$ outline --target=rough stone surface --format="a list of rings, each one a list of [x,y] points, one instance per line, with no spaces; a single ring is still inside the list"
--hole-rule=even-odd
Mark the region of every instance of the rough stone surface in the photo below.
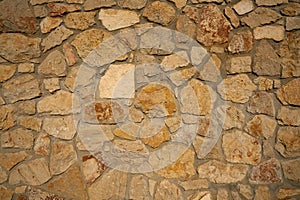
[[[59,26],[63,21],[60,17],[47,17],[43,19],[40,24],[40,28],[42,33],[47,33]]]
[[[249,185],[239,184],[237,186],[239,193],[247,199],[252,199],[253,197],[253,193],[252,189]]]
[[[0,82],[3,82],[11,78],[14,74],[16,70],[16,65],[0,65]]]
[[[263,39],[272,39],[276,41],[280,41],[284,39],[284,28],[283,26],[267,25],[266,26],[258,27],[254,28],[253,33],[254,37],[256,40]]]
[[[13,185],[21,183],[23,184],[36,185],[40,185],[48,181],[51,177],[48,166],[48,163],[45,158],[40,158],[36,159],[20,165],[11,172],[9,179],[9,183]]]
[[[64,20],[64,22],[67,28],[75,29],[84,30],[93,25],[96,23],[94,19],[94,18],[96,14],[95,12],[78,12],[74,13],[71,13],[67,14]]]
[[[43,122],[43,128],[48,134],[61,139],[67,140],[71,140],[74,136],[76,132],[75,126],[74,125],[74,121],[72,116],[67,116],[65,117],[46,118],[45,118]]]
[[[300,173],[298,169],[300,163],[300,159],[293,159],[295,160],[291,160],[283,162],[282,161],[282,166],[284,174],[286,178],[295,182],[298,184],[300,183]]]
[[[263,92],[258,92],[253,96],[251,98],[248,105],[247,110],[248,111],[255,114],[264,114],[272,116],[276,115],[275,114],[275,109],[272,97],[269,93],[265,92],[261,91]]]
[[[256,48],[254,59],[253,72],[257,74],[258,75],[267,75],[271,76],[280,75],[281,71],[280,63],[278,55],[275,52],[273,48],[268,41],[264,40],[263,40],[259,42],[257,47]]]
[[[284,127],[280,127],[277,134],[277,138],[276,142],[275,147],[278,152],[285,157],[296,157],[300,155],[300,128],[298,127],[294,127],[286,126]]]
[[[288,0],[256,0],[256,4],[259,6],[273,6],[281,4],[288,3]]]
[[[136,175],[138,176],[134,176],[131,180],[130,187],[130,191],[129,195],[130,199],[146,199],[150,200],[150,197],[146,197],[148,196],[148,182],[146,177],[142,175]]]
[[[28,129],[33,130],[39,132],[41,128],[42,121],[43,120],[35,117],[27,116],[23,116],[25,117],[20,117],[19,120],[19,124],[24,127]]]
[[[153,136],[149,137],[146,137],[141,139],[143,143],[152,147],[152,148],[156,148],[160,146],[162,143],[167,141],[171,139],[170,138],[169,132],[166,126],[164,126],[160,131]]]
[[[9,171],[10,170],[19,163],[25,159],[30,155],[24,151],[19,151],[21,152],[9,153],[0,153],[0,165],[5,168],[5,169]]]
[[[289,197],[295,196],[300,194],[300,190],[299,189],[289,188],[283,188],[279,189],[279,190],[277,194],[278,199],[287,199]]]
[[[145,7],[145,6],[147,2],[147,0],[117,0],[117,4],[121,7],[123,8],[136,9],[140,9],[144,7]]]
[[[256,115],[253,119],[248,122],[247,125],[246,129],[252,136],[259,137],[269,138],[273,136],[277,123],[275,120],[270,117],[263,115]]]
[[[169,4],[165,2],[155,1],[152,3],[144,9],[143,16],[147,18],[148,20],[164,25],[168,25],[175,17],[175,11],[173,7]]]
[[[238,57],[232,57],[226,64],[226,69],[229,74],[245,73],[253,71],[251,69],[251,67],[252,61],[250,56],[240,56]]]
[[[245,116],[243,112],[238,108],[232,105],[225,105],[227,106],[222,106],[218,108],[218,112],[220,113],[224,113],[226,114],[225,117],[223,124],[223,128],[224,130],[228,130],[236,127],[237,128],[242,128],[245,118]]]
[[[74,65],[77,61],[77,58],[75,53],[70,43],[66,42],[68,43],[64,43],[63,46],[63,52],[68,65],[70,66]]]
[[[258,186],[258,187],[255,191],[255,193],[254,200],[266,199],[270,199],[270,192],[268,186],[264,186],[264,185],[262,186]]]
[[[240,1],[234,5],[233,4],[233,9],[240,15],[246,14],[247,13],[253,10],[254,9],[254,5],[252,0],[242,0]]]
[[[273,80],[271,79],[266,78],[262,77],[258,77],[257,79],[254,79],[254,83],[258,85],[258,90],[262,90],[267,91],[271,90],[275,84]]]
[[[277,91],[277,96],[281,102],[282,104],[286,105],[291,104],[289,105],[294,105],[299,106],[300,104],[300,79],[295,79],[289,82]]]
[[[240,25],[240,21],[239,19],[231,7],[227,6],[224,11],[226,16],[230,19],[231,23],[232,24],[234,28],[236,28]]]
[[[184,58],[181,56],[177,54],[173,54],[168,56],[167,56],[163,59],[161,64],[164,71],[169,71],[176,70],[178,68],[187,66],[189,62]]]
[[[43,75],[46,76],[65,76],[66,74],[66,63],[65,59],[63,55],[60,51],[56,50],[52,52],[51,52],[39,66],[38,69],[38,73]]]
[[[260,162],[262,155],[261,156],[262,148],[258,140],[238,130],[230,130],[223,135],[223,141],[222,145],[226,159],[227,161],[235,163],[243,163],[247,164],[256,165]]]
[[[242,18],[241,21],[242,22],[246,24],[250,27],[253,28],[273,22],[278,21],[276,20],[281,19],[281,15],[275,11],[269,8],[261,7],[259,7],[245,17]]]
[[[191,180],[179,182],[179,185],[185,189],[183,190],[195,190],[200,189],[207,188],[209,187],[209,183],[208,183],[207,179],[193,179]]]
[[[52,150],[50,156],[50,162],[49,169],[50,167],[51,174],[59,174],[65,171],[73,164],[74,164],[77,159],[77,155],[72,144],[70,143],[65,142],[61,141],[57,141],[52,144]]]
[[[12,127],[16,124],[16,120],[15,113],[16,112],[13,106],[11,105],[5,105],[0,107],[0,129],[2,130],[6,130]]]
[[[24,129],[25,128],[18,128],[8,131],[7,131],[1,135],[1,144],[2,148],[12,148],[29,149],[32,147],[34,138],[33,133],[32,131]]]
[[[50,153],[50,137],[45,133],[41,133],[37,138],[35,141],[34,149],[35,153],[39,155],[46,156]]]
[[[18,65],[18,72],[23,73],[31,73],[35,71],[34,66],[34,64],[32,63],[22,63]]]
[[[218,161],[212,160],[198,166],[198,170],[199,178],[208,178],[210,182],[217,183],[234,183],[240,181],[245,178],[246,174],[248,170],[248,165],[236,164],[235,165]]]
[[[7,187],[1,185],[0,188],[0,198],[3,200],[11,200],[13,196],[14,192],[14,191],[8,188],[5,188]]]
[[[181,191],[176,185],[172,183],[167,180],[162,180],[157,187],[157,189],[154,198],[155,200],[164,199],[174,199],[183,200],[182,192]]]
[[[18,33],[4,33],[0,34],[0,56],[11,62],[15,63],[16,62],[27,62],[34,58],[35,58],[39,57],[41,52],[40,49],[40,45],[41,39],[39,38],[28,37],[22,34]]]
[[[59,78],[50,78],[48,79],[44,79],[44,81],[43,81],[45,89],[49,91],[51,93],[52,93],[60,89],[60,85]]]
[[[248,101],[253,92],[256,88],[256,87],[252,82],[247,75],[243,74],[238,75],[232,76],[223,80],[218,86],[218,91],[221,96],[223,99],[238,103],[244,103]]]
[[[253,37],[251,31],[247,30],[246,31],[240,32],[234,35],[229,44],[228,49],[231,53],[234,53],[247,52],[251,50],[253,46]]]
[[[296,16],[300,14],[300,4],[296,3],[291,3],[287,5],[281,10],[281,12],[283,15],[292,16]]]
[[[112,7],[110,6],[116,5],[116,4],[115,0],[86,0],[83,6],[84,8],[84,10],[92,10],[103,7]]]
[[[28,196],[29,200],[40,199],[48,199],[63,200],[63,198],[58,196],[58,195],[53,194],[36,188],[30,187],[28,189]],[[23,200],[22,197],[21,200]]]
[[[85,179],[88,184],[92,184],[103,172],[106,169],[104,164],[102,163],[94,157],[90,155],[87,155],[82,157],[82,168]]]
[[[48,2],[48,5],[50,16],[60,16],[64,14],[65,13],[77,11],[81,9],[82,8],[78,5],[74,4],[55,3],[50,2],[49,4]]]
[[[210,4],[201,9],[200,18],[198,25],[197,34],[197,39],[198,41],[206,46],[211,46],[216,43],[221,44],[225,43],[228,41],[229,33],[232,28],[230,24],[222,13],[218,8],[216,5]]]
[[[285,125],[291,126],[289,125],[296,126],[300,126],[300,109],[295,109],[283,106],[282,106],[277,116],[277,120],[278,119]]]

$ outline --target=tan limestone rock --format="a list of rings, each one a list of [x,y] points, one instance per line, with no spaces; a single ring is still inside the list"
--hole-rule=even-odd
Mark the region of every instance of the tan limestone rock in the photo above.
[[[188,60],[187,60],[183,57],[177,54],[171,54],[173,55],[165,56],[163,59],[161,63],[162,67],[164,71],[169,71],[176,70],[178,68],[187,66],[189,64]]]
[[[64,14],[65,13],[77,11],[81,9],[80,5],[74,4],[57,3],[53,3],[51,2],[49,3],[48,4],[48,5],[50,16],[60,16]]]
[[[300,4],[298,3],[293,3],[291,2],[285,6],[280,12],[284,15],[291,16],[296,16],[300,14]]]
[[[283,127],[280,127],[277,134],[277,138],[275,146],[275,148],[279,153],[285,157],[289,158],[290,157],[296,157],[300,155],[300,127],[294,127],[287,126]]]
[[[265,25],[267,26],[258,27],[254,28],[253,33],[254,37],[256,40],[265,39],[272,39],[278,42],[279,41],[283,40],[285,36],[285,31],[283,26],[271,25]]]
[[[38,69],[38,73],[43,75],[46,76],[65,76],[66,74],[66,63],[65,59],[63,55],[60,51],[56,50],[52,52],[51,52],[39,66]]]
[[[79,67],[77,66],[73,66],[67,75],[67,76],[64,82],[65,86],[72,92],[74,92],[75,82],[77,77],[77,73],[79,69]]]
[[[84,10],[93,10],[99,8],[106,7],[110,7],[114,5],[116,5],[116,4],[115,0],[86,0],[83,6],[84,8]]]
[[[227,6],[224,11],[226,16],[229,18],[233,27],[236,28],[240,25],[240,21],[238,17],[235,13],[231,7]]]
[[[282,106],[277,116],[277,120],[278,119],[285,125],[300,126],[300,109],[295,108],[291,108],[283,106]]]
[[[65,58],[67,62],[68,66],[72,66],[73,65],[77,62],[77,58],[75,53],[70,43],[67,42],[63,44],[63,52],[65,56]]]
[[[170,182],[167,180],[163,180],[157,185],[157,189],[155,193],[154,200],[165,199],[172,199],[183,200],[183,195],[181,191],[175,184]]]
[[[239,193],[247,199],[252,199],[253,197],[253,191],[250,185],[240,184],[237,185],[237,186]]]
[[[295,195],[300,195],[300,189],[292,188],[280,188],[277,194],[277,198],[280,199],[287,199],[288,197],[297,196]]]
[[[71,140],[74,136],[76,132],[76,130],[73,117],[71,116],[67,116],[65,117],[46,118],[45,118],[43,122],[43,130],[45,130],[48,134],[61,139],[67,140]]]
[[[51,140],[49,136],[45,133],[42,133],[36,138],[34,148],[34,152],[39,155],[45,156],[49,155],[50,149],[50,140]]]
[[[76,13],[71,13],[67,14],[64,20],[64,22],[67,28],[75,29],[84,30],[93,25],[96,23],[94,19],[94,18],[96,14],[95,12],[74,12]]]
[[[49,91],[51,93],[52,93],[60,89],[61,89],[60,84],[59,78],[47,78],[49,79],[44,79],[43,81],[45,89]]]
[[[288,0],[256,0],[256,4],[259,6],[276,6],[276,5],[288,3]]]
[[[256,137],[260,137],[269,138],[273,136],[277,123],[273,118],[263,115],[257,115],[247,123],[246,131],[247,130],[252,136]]]
[[[295,79],[289,82],[277,91],[277,96],[283,105],[289,105],[287,104],[294,105],[300,105],[300,77],[299,79]]]
[[[259,113],[260,114],[264,114],[272,116],[276,115],[275,114],[275,109],[273,100],[271,94],[270,94],[266,92],[258,92],[253,96],[252,96],[247,107],[247,111],[248,111],[255,114]]]
[[[19,151],[21,152],[9,153],[0,153],[0,165],[6,169],[8,171],[18,164],[19,163],[24,160],[30,155],[24,151]]]
[[[248,52],[253,48],[253,37],[251,31],[247,30],[246,31],[238,32],[238,33],[234,35],[229,44],[228,49],[231,53],[235,53]]]
[[[202,189],[206,188],[205,189],[209,187],[209,183],[208,183],[207,179],[190,179],[192,180],[183,181],[179,182],[179,185],[185,189],[183,190],[195,190]]]
[[[43,19],[40,24],[40,28],[42,33],[47,33],[59,26],[63,21],[60,17],[47,17]]]
[[[58,196],[58,195],[53,194],[36,188],[30,187],[28,187],[28,192],[27,192],[29,200],[40,199],[48,199],[63,200],[63,198]],[[24,193],[23,191],[22,193]]]
[[[258,187],[255,191],[255,193],[254,200],[269,199],[270,199],[270,192],[268,186],[262,185],[263,186],[258,186]]]
[[[6,181],[8,177],[7,173],[4,171],[2,167],[0,167],[0,183],[2,183]]]
[[[9,79],[13,76],[16,71],[16,65],[2,65],[1,63],[0,68],[0,82],[3,82]]]
[[[33,145],[34,136],[33,131],[21,128],[17,128],[12,130],[4,132],[1,136],[1,144],[2,148],[14,148],[27,149],[31,149]]]
[[[252,60],[250,56],[240,56],[238,57],[233,57],[226,63],[226,67],[227,73],[231,74],[244,73],[250,72],[252,71],[251,66],[252,64]]]
[[[20,114],[26,114],[31,115],[36,113],[36,107],[35,109],[36,104],[35,101],[22,101],[18,104],[17,108],[17,112]]]
[[[170,135],[168,130],[166,126],[164,126],[159,132],[154,135],[150,137],[147,137],[141,138],[141,141],[145,144],[151,146],[152,148],[156,148],[160,146],[162,143],[167,141],[170,140]]]
[[[144,154],[148,153],[149,152],[145,145],[139,140],[131,141],[119,139],[115,139],[113,142],[114,146],[115,145],[122,150],[123,150],[135,153]]]
[[[150,22],[151,21],[164,25],[168,25],[171,21],[173,21],[175,17],[175,10],[169,3],[157,1],[154,1],[144,9],[143,14],[143,16],[147,18]]]
[[[187,1],[188,0],[170,0],[168,1],[174,2],[177,8],[180,9],[184,7],[186,5]]]
[[[13,197],[14,191],[8,188],[5,188],[7,187],[1,185],[0,188],[0,199],[3,200],[11,200]]]
[[[234,127],[238,128],[242,128],[245,118],[243,111],[235,106],[231,105],[225,105],[227,106],[222,106],[218,108],[217,112],[224,113],[226,114],[225,117],[223,124],[223,128],[224,130],[228,130],[234,128]]]
[[[42,123],[42,119],[36,117],[28,116],[24,116],[19,118],[19,124],[24,127],[28,129],[33,130],[39,132],[41,128]]]
[[[31,73],[35,71],[34,66],[34,64],[32,63],[20,63],[18,66],[18,72],[23,73]]]
[[[146,177],[142,175],[137,175],[132,177],[130,185],[129,196],[130,199],[135,200],[142,199],[148,200],[152,199],[148,196],[148,181]]]
[[[258,89],[261,90],[263,90],[267,91],[273,89],[274,81],[271,79],[266,78],[262,77],[257,77],[259,78],[254,79],[254,83],[258,85]]]
[[[293,159],[295,160],[290,160],[282,162],[282,166],[284,174],[285,177],[290,180],[298,184],[300,183],[300,178],[299,180],[300,174],[299,168],[300,160],[300,159]]]
[[[94,157],[95,156],[89,155],[87,155],[82,157],[82,168],[85,179],[87,183],[87,184],[91,184],[103,173],[105,169],[105,165]]]
[[[0,130],[6,130],[16,125],[16,117],[15,115],[16,111],[14,107],[15,106],[9,105],[3,105],[5,106],[0,106]]]
[[[254,9],[254,5],[252,0],[242,0],[237,3],[233,5],[233,9],[240,15],[246,14],[247,13],[253,10]]]
[[[145,6],[147,2],[147,0],[117,0],[117,4],[121,7],[123,8],[136,9],[140,9],[144,7],[145,7]]]

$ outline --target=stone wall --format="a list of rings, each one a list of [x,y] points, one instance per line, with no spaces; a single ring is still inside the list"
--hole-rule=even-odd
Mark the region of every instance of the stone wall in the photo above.
[[[202,200],[253,199],[257,200],[280,199],[300,199],[300,193],[300,33],[300,4],[297,0],[98,0],[0,0],[0,185],[0,200],[73,199],[177,199]]]

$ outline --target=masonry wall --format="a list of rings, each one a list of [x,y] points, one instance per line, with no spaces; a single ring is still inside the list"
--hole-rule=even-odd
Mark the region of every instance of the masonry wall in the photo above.
[[[94,199],[177,199],[202,200],[253,199],[257,200],[290,199],[296,200],[300,198],[300,42],[300,5],[298,0],[71,0],[0,0],[0,200]]]

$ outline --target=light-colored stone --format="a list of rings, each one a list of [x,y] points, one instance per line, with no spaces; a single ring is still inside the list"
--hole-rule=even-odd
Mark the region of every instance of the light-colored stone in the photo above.
[[[10,105],[0,106],[0,130],[6,130],[16,125],[16,117],[15,115],[16,111],[14,107],[15,106]]]
[[[9,79],[13,76],[16,71],[16,65],[2,65],[1,63],[0,68],[0,83],[5,81]]]
[[[137,13],[133,11],[125,10],[105,9],[101,9],[99,13],[99,20],[101,20],[102,24],[110,31],[116,30],[122,28],[128,27],[137,23],[140,21],[139,17]]]
[[[229,33],[232,28],[230,23],[225,17],[216,5],[212,4],[210,4],[204,7],[203,7],[200,13],[200,18],[197,29],[197,39],[198,41],[206,46],[211,46],[216,43],[221,44],[225,43],[228,41]]]
[[[30,0],[30,4],[33,5],[37,5],[46,3],[57,2],[63,2],[63,0]]]
[[[295,160],[290,160],[282,162],[282,166],[284,174],[284,176],[288,179],[293,181],[298,184],[300,183],[300,170],[299,172],[300,159],[293,159]]]
[[[234,128],[242,128],[245,118],[243,111],[236,107],[232,105],[226,105],[222,106],[221,105],[218,109],[217,107],[217,112],[221,114],[222,115],[223,113],[226,114],[223,122],[223,126],[222,126],[224,130],[228,130]]]
[[[285,6],[280,12],[284,15],[291,16],[298,16],[300,13],[300,4],[298,3],[293,3],[291,2]]]
[[[73,35],[73,31],[72,31],[68,29],[63,25],[62,25],[58,27],[53,31],[45,38],[43,40],[41,44],[43,47],[43,52],[45,52],[50,49],[56,46],[61,44],[61,43],[72,35]]]
[[[168,166],[162,169],[157,172],[158,174],[159,175],[166,178],[189,178],[196,174],[196,172],[194,168],[194,159],[195,153],[191,150],[189,149],[179,157],[175,163]]]
[[[222,156],[222,151],[217,145],[213,146],[212,147],[210,143],[207,142],[211,139],[210,138],[204,137],[202,135],[200,136],[196,136],[193,141],[193,143],[192,143],[196,153],[198,159],[209,159],[222,160],[223,154]],[[208,152],[206,151],[210,150],[207,155],[203,154],[203,150],[204,151]],[[198,131],[198,135],[200,135],[199,133]],[[212,141],[214,140],[213,138]],[[199,132],[199,129],[198,130]]]
[[[77,62],[77,58],[75,53],[70,43],[67,42],[63,44],[63,52],[65,56],[65,58],[67,62],[68,66],[72,66],[73,65]]]
[[[200,21],[199,11],[198,8],[193,6],[187,5],[183,10],[183,12],[185,15],[186,16],[196,23],[197,25]]]
[[[275,148],[279,153],[285,157],[296,157],[300,155],[300,127],[294,127],[286,126],[284,127],[280,127],[278,131],[276,141]]]
[[[224,188],[220,188],[219,190],[218,188],[217,196],[217,200],[229,200],[229,195],[228,191]]]
[[[288,197],[297,196],[295,195],[300,195],[300,189],[294,188],[280,188],[277,194],[277,198],[280,199],[288,199]]]
[[[254,28],[253,33],[254,37],[256,40],[265,39],[272,39],[278,42],[284,39],[285,30],[283,26],[271,25],[265,25],[267,26],[258,27]]]
[[[154,1],[144,9],[143,14],[143,16],[147,18],[149,20],[163,25],[167,25],[172,21],[174,20],[175,16],[175,10],[169,3],[157,1]]]
[[[239,15],[243,15],[253,10],[254,9],[254,5],[252,0],[242,0],[240,1],[234,5],[233,4],[233,8]]]
[[[68,4],[69,3],[76,3],[80,4],[84,3],[84,0],[66,0]]]
[[[174,83],[177,87],[183,84],[193,77],[197,72],[198,71],[196,67],[189,67],[191,68],[186,68],[177,70],[174,72],[170,73],[169,77],[173,84]]]
[[[13,103],[20,100],[32,99],[33,98],[38,97],[41,95],[41,91],[39,87],[39,82],[33,75],[25,74],[27,75],[22,75],[8,81],[2,85],[3,96],[8,102]]]
[[[40,185],[48,181],[51,177],[48,166],[48,163],[45,158],[37,158],[39,159],[32,160],[26,163],[24,163],[15,168],[11,173],[9,177],[9,184],[12,185],[23,183],[23,184],[34,185]]]
[[[43,122],[43,130],[45,130],[49,135],[62,139],[67,140],[71,140],[74,136],[76,132],[76,130],[73,118],[72,116],[67,116],[65,117],[46,118],[45,118]]]
[[[91,184],[103,173],[105,169],[105,165],[94,157],[95,156],[89,155],[87,155],[82,157],[82,168],[85,179],[87,184]]]
[[[229,44],[228,48],[229,52],[234,53],[249,52],[253,47],[253,38],[252,34],[250,30],[245,30],[247,31],[238,32],[238,33],[234,35]]]
[[[82,59],[86,58],[93,49],[97,47],[105,40],[111,36],[109,33],[104,30],[100,29],[91,29],[82,32],[78,34],[72,42],[71,44],[75,47],[79,55]]]
[[[285,125],[300,126],[300,109],[295,108],[291,108],[283,106],[282,106],[277,116],[277,120],[278,119]]]
[[[254,184],[265,184],[278,183],[282,182],[282,177],[281,166],[278,160],[274,158],[271,159],[266,161],[265,161],[254,167],[251,172],[250,176],[249,181]]]
[[[132,177],[130,185],[129,198],[133,200],[137,200],[142,199],[148,200],[152,199],[148,196],[148,181],[146,177],[142,175],[137,175]]]
[[[147,0],[117,0],[117,4],[121,7],[123,8],[136,9],[140,9],[144,7],[145,7],[145,6],[147,2]]]
[[[183,200],[183,195],[181,191],[175,184],[170,182],[167,180],[163,180],[157,185],[157,189],[155,193],[154,200],[167,199],[172,199]]]
[[[251,57],[249,56],[240,56],[238,57],[233,57],[226,63],[226,67],[227,73],[232,74],[243,73],[247,73],[252,71],[251,67],[252,61]]]
[[[202,68],[199,73],[199,78],[202,80],[208,81],[215,82],[220,78],[220,70],[222,62],[216,54],[211,54],[211,56],[207,62],[206,62]]]
[[[86,189],[86,185],[84,184],[84,180],[81,174],[82,174],[80,167],[75,165],[71,167],[71,168],[61,175],[54,178],[47,183],[43,187],[48,191],[50,191],[66,198],[63,199],[75,199],[86,200],[88,199]]]
[[[77,73],[79,69],[79,66],[73,66],[69,72],[65,80],[64,84],[66,87],[67,88],[72,92],[74,92],[75,82],[77,77]]]
[[[247,199],[249,200],[253,198],[253,191],[250,185],[240,184],[237,185],[237,186],[239,193]]]
[[[46,17],[48,14],[48,10],[46,5],[37,5],[33,7],[34,15],[39,18]]]
[[[210,192],[208,191],[199,191],[201,192],[197,192],[188,196],[187,199],[190,200],[200,200],[198,199],[205,200],[212,200],[212,196]]]
[[[11,200],[13,197],[14,191],[10,189],[5,187],[5,186],[0,185],[0,199],[3,200]]]
[[[34,72],[35,68],[34,70],[34,64],[32,63],[22,63],[18,65],[18,72],[23,73],[30,73]]]
[[[102,175],[100,179],[88,188],[88,190],[89,196],[91,200],[99,200],[99,197],[103,199],[124,199],[126,190],[127,178],[128,175],[126,173],[115,170],[110,170]]]
[[[258,187],[255,191],[255,193],[254,200],[270,199],[270,192],[268,186],[262,185],[263,186],[258,186]]]
[[[143,112],[138,109],[134,108],[135,107],[130,107],[129,112],[129,116],[130,120],[136,123],[138,123],[142,122],[143,118],[144,120],[144,116]]]
[[[162,67],[164,71],[169,71],[176,70],[178,68],[187,66],[189,63],[190,62],[183,57],[177,54],[173,54],[168,56],[167,56],[162,60],[161,67]]]
[[[199,164],[198,170],[199,178],[208,178],[210,182],[217,183],[233,183],[238,182],[244,179],[247,174],[248,169],[248,165],[236,164],[231,164],[218,161],[214,160],[212,160],[200,165]]]
[[[47,192],[36,188],[30,187],[28,187],[28,189],[26,193],[28,196],[28,200],[44,199],[48,199],[63,200],[63,198],[58,196],[58,195]],[[22,193],[24,193],[23,191]]]
[[[2,148],[11,148],[30,149],[33,145],[34,135],[32,131],[21,128],[17,128],[9,131],[4,132],[1,136],[1,144]]]
[[[256,90],[256,86],[252,82],[246,74],[240,74],[238,75],[232,76],[223,80],[218,86],[218,93],[220,94],[223,99],[238,103],[244,103],[248,101],[254,90]]]
[[[60,89],[60,85],[59,78],[50,78],[48,79],[44,79],[43,81],[45,89],[49,91],[51,93],[52,93]]]
[[[21,152],[9,153],[0,153],[0,165],[6,169],[8,171],[10,170],[19,163],[24,160],[30,155],[24,151],[19,151]]]
[[[243,163],[252,165],[256,165],[260,162],[262,155],[261,156],[262,150],[262,148],[258,140],[251,136],[250,136],[243,132],[235,129],[234,129],[224,133],[223,137],[223,141],[222,145],[226,160],[230,162],[237,163]]]
[[[263,137],[267,139],[268,138],[272,137],[274,134],[275,129],[277,125],[277,121],[272,118],[264,115],[257,115],[247,123],[247,125],[246,129],[252,136],[257,137]]]
[[[262,7],[258,7],[257,9],[241,19],[241,23],[242,22],[246,24],[250,27],[253,28],[273,22],[277,21],[277,20],[282,18],[280,14],[273,10],[269,8]]]
[[[182,123],[181,123],[182,121],[180,116],[178,115],[174,115],[176,116],[168,117],[165,119],[165,123],[171,133],[173,133],[177,131],[177,130],[181,128]]]
[[[255,0],[257,5],[260,6],[276,6],[276,5],[288,3],[288,0]]]
[[[247,107],[247,111],[255,114],[259,113],[260,114],[264,114],[272,116],[275,116],[275,108],[273,100],[272,95],[266,92],[258,92],[253,96],[252,96]]]
[[[300,78],[298,79],[296,79],[292,80],[285,85],[277,91],[277,96],[283,105],[289,105],[287,104],[293,105],[300,106]]]
[[[0,183],[2,183],[6,181],[8,177],[7,173],[4,171],[2,167],[0,167]]]
[[[190,179],[192,180],[183,181],[179,182],[179,185],[185,189],[183,190],[192,190],[205,189],[209,187],[209,183],[208,183],[207,179]]]
[[[54,115],[60,114],[61,115],[71,114],[72,112],[72,94],[68,92],[61,90],[52,95],[44,97],[44,98],[37,103],[37,109],[39,113],[46,113]]]
[[[50,2],[52,3],[48,3],[48,5],[50,16],[60,16],[66,13],[72,12],[76,11],[81,10],[81,6],[76,4],[72,4],[58,3],[54,3]]]
[[[165,125],[159,132],[154,135],[150,137],[145,137],[141,139],[143,143],[147,145],[153,147],[151,148],[156,148],[160,146],[162,143],[167,141],[170,140],[170,135],[167,127]]]
[[[76,13],[71,13],[67,14],[64,20],[64,22],[67,28],[75,29],[84,30],[93,25],[96,23],[94,19],[94,18],[96,14],[95,12],[74,12]]]
[[[28,116],[24,116],[19,118],[19,124],[24,127],[28,129],[33,130],[39,132],[41,128],[42,121],[43,120],[36,117]]]
[[[291,30],[300,29],[300,24],[299,26],[300,22],[300,18],[298,17],[287,17],[286,20],[286,30],[291,31]]]
[[[133,135],[124,131],[122,128],[116,128],[113,132],[114,135],[120,138],[130,140],[136,140],[136,138],[135,134]]]
[[[51,52],[39,66],[38,69],[38,73],[43,75],[46,76],[65,76],[66,74],[66,63],[65,59],[63,55],[60,51],[56,50],[52,52]]]
[[[59,174],[66,171],[69,167],[77,161],[77,155],[73,146],[72,143],[69,143],[61,141],[56,141],[52,143],[52,148],[50,156],[50,163],[49,167],[51,172],[51,174],[56,175],[54,174]]]
[[[274,81],[271,79],[266,78],[262,77],[257,77],[259,78],[254,79],[254,83],[258,85],[258,89],[261,90],[267,91],[273,89]]]
[[[110,6],[116,5],[116,4],[115,0],[86,0],[83,6],[84,8],[84,10],[91,10],[104,7],[112,7]]]
[[[39,155],[45,156],[49,155],[50,149],[50,138],[46,133],[42,133],[36,138],[34,148],[34,152]]]
[[[0,56],[11,62],[27,62],[34,58],[36,58],[40,56],[41,50],[40,52],[40,47],[41,39],[39,38],[28,37],[23,35],[19,33],[4,33],[0,34]]]
[[[236,28],[240,25],[240,21],[238,17],[235,13],[231,7],[227,6],[224,11],[225,15],[230,19],[231,23],[232,24],[234,28]]]
[[[114,146],[115,145],[122,150],[123,150],[135,153],[144,154],[148,153],[149,152],[145,145],[139,140],[131,141],[119,139],[115,139],[113,142]]]
[[[35,101],[22,101],[18,104],[17,108],[17,112],[20,114],[26,114],[31,115],[35,114],[36,111],[35,106],[36,105]]]
[[[170,0],[168,1],[174,2],[177,8],[180,9],[184,7],[186,5],[187,1],[188,0]]]
[[[40,28],[42,33],[47,33],[59,26],[63,21],[60,17],[47,17],[43,19],[40,24]]]

